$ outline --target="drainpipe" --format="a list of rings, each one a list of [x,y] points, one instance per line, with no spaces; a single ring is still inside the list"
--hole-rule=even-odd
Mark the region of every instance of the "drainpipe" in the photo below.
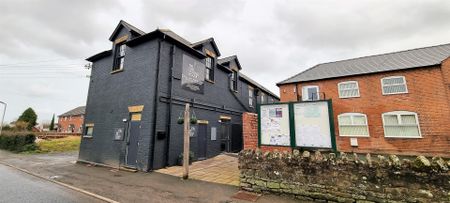
[[[158,41],[158,45],[157,64],[156,70],[155,87],[155,93],[153,111],[153,116],[152,120],[153,126],[152,133],[153,131],[152,148],[150,160],[151,164],[151,170],[153,170],[155,150],[157,148],[155,147],[156,141],[156,124],[157,118],[156,120],[157,114],[157,110],[159,94],[159,74],[160,66],[161,48],[161,44],[164,39],[165,39],[165,35],[163,35],[163,39],[159,39]]]
[[[299,92],[298,89],[298,84],[297,83],[293,83],[295,84],[295,90],[297,101],[301,101],[300,98]]]
[[[172,112],[173,92],[173,71],[175,56],[175,45],[172,45],[170,52],[171,59],[170,64],[169,86],[169,100],[168,115],[165,117],[167,118],[166,122],[167,126],[166,131],[166,138],[165,157],[165,166],[168,166],[169,164],[170,143],[170,133],[172,116]]]

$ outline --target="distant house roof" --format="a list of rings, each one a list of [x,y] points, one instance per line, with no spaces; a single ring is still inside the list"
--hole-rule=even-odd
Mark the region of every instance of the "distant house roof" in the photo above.
[[[258,83],[247,76],[241,73],[239,73],[239,78],[243,79],[250,83],[251,85],[255,86],[268,94],[269,94],[274,97],[278,99],[279,101],[279,97],[275,94]]]
[[[84,115],[85,113],[85,106],[81,106],[79,107],[78,107],[67,112],[60,115],[59,116],[59,117],[64,116],[71,116]]]
[[[374,73],[400,70],[438,65],[444,60],[450,56],[450,44],[443,44],[440,45],[414,49],[377,55],[367,56],[327,63],[319,64],[281,82],[277,83],[277,85],[326,79],[348,76]]]

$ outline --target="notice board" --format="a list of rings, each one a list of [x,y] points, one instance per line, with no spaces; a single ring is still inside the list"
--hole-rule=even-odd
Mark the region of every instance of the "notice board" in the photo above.
[[[325,148],[332,148],[331,136],[330,127],[330,120],[328,106],[328,102],[324,101],[318,102],[311,102],[295,103],[293,104],[295,129],[295,134],[296,146],[302,147]]]
[[[260,144],[265,145],[290,146],[290,141],[289,108],[289,104],[278,104],[276,105],[264,105],[260,106]]]

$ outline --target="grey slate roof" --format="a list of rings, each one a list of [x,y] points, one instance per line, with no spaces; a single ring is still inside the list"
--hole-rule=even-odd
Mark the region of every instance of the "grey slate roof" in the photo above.
[[[236,55],[231,55],[233,56],[230,56],[218,59],[217,62],[218,64],[223,65],[226,63],[227,63],[233,60],[237,60],[236,61],[238,65],[238,69],[241,70],[242,68],[240,64],[239,60],[238,60]]]
[[[241,78],[247,81],[251,84],[255,86],[265,92],[265,93],[270,95],[278,99],[280,98],[275,94],[260,84],[250,78],[242,73],[239,73],[239,78]]]
[[[71,116],[84,115],[85,113],[85,106],[81,106],[79,107],[78,107],[67,112],[60,115],[59,116],[59,117],[64,116]]]
[[[324,79],[348,76],[383,72],[430,66],[441,64],[443,60],[450,57],[450,44],[442,44],[442,45],[413,49],[402,51],[356,58],[327,63],[319,64],[287,79],[278,83],[276,85],[291,83],[310,81]]]
[[[190,42],[177,34],[169,29],[158,29],[158,30],[171,37],[179,41],[188,46],[191,46],[191,42]]]
[[[237,56],[235,55],[231,55],[233,56],[230,56],[218,59],[217,62],[217,63],[221,64],[232,61],[233,60],[237,58]]]

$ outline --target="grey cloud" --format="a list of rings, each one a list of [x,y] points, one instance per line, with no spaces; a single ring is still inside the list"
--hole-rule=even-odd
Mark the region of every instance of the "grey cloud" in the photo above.
[[[444,43],[449,43],[450,29],[447,22],[450,17],[450,2],[443,0],[432,0],[428,1],[408,0],[390,1],[386,0],[314,1],[282,0],[272,1],[266,0],[202,1],[198,0],[188,1],[155,1],[133,0],[129,1],[89,0],[72,1],[66,0],[5,0],[0,7],[0,23],[2,30],[0,34],[0,64],[32,60],[36,58],[83,58],[111,47],[108,38],[121,18],[143,30],[149,32],[158,27],[171,29],[192,42],[209,37],[215,37],[223,56],[237,54],[243,66],[243,72],[278,94],[276,83],[318,63],[392,51]],[[85,103],[88,83],[86,79],[51,79],[53,83],[43,83],[38,79],[20,79],[35,84],[41,84],[33,93],[42,96],[38,98],[20,88],[21,82],[14,82],[17,78],[5,78],[0,75],[0,87],[10,87],[5,91],[0,91],[0,98],[8,101],[11,105],[10,119],[31,105],[42,110],[42,118],[50,118],[50,112],[60,113]],[[56,92],[52,96],[44,97],[48,92],[37,93],[45,84]]]

